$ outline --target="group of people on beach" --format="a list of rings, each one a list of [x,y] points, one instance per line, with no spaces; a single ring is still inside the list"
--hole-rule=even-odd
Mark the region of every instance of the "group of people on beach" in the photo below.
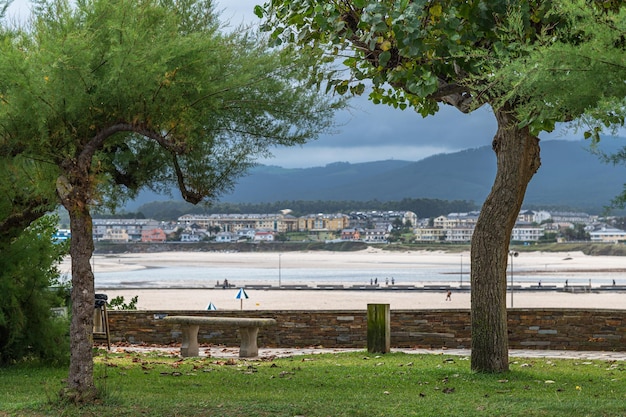
[[[370,285],[378,285],[378,279],[377,277],[373,279],[370,279]],[[395,285],[395,281],[394,277],[391,277],[391,285]],[[389,285],[389,278],[385,278],[385,285]]]

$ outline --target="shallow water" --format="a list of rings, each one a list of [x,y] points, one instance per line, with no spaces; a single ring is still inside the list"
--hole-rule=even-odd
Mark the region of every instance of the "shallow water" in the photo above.
[[[189,287],[214,287],[218,282],[222,284],[225,279],[237,286],[252,284],[271,285],[275,286],[282,285],[304,284],[314,286],[322,284],[353,285],[365,285],[376,282],[381,285],[389,284],[404,285],[468,285],[470,280],[469,271],[450,268],[429,268],[347,269],[288,268],[284,269],[221,267],[156,267],[132,271],[112,272],[94,272],[96,287],[105,288],[143,287],[148,288]],[[514,271],[513,281],[514,285],[528,286],[541,284],[563,287],[567,279],[569,286],[587,285],[598,286],[612,284],[614,279],[618,285],[626,284],[626,275],[622,272],[540,272]],[[510,275],[507,275],[507,282],[510,283]]]

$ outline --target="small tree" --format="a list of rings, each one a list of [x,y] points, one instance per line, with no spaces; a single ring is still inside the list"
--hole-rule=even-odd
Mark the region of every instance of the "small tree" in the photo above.
[[[46,216],[36,221],[16,238],[8,242],[4,240],[0,246],[0,328],[0,364],[6,364],[27,357],[37,357],[48,361],[67,361],[67,355],[69,323],[66,318],[52,316],[51,307],[63,306],[64,300],[62,291],[54,291],[54,287],[60,287],[60,275],[57,267],[63,256],[67,254],[67,245],[53,241],[52,236],[56,230],[57,216]]]
[[[210,0],[161,1],[157,0],[88,0],[70,3],[64,0],[37,1],[30,27],[7,35],[0,47],[0,144],[27,158],[44,162],[55,173],[47,188],[56,190],[58,200],[67,210],[70,216],[72,272],[71,353],[69,375],[64,395],[77,402],[91,401],[98,395],[93,380],[92,341],[94,297],[94,283],[90,260],[93,250],[91,208],[103,204],[113,205],[145,188],[158,189],[176,184],[185,200],[194,204],[213,200],[233,186],[235,179],[245,173],[257,157],[268,154],[270,146],[302,144],[330,126],[334,103],[326,101],[306,81],[311,65],[304,56],[296,56],[287,49],[268,49],[256,34],[242,32],[222,35]]]

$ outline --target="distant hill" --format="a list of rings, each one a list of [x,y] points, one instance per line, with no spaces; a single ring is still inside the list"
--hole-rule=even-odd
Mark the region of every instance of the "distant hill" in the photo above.
[[[332,163],[324,167],[289,169],[273,166],[259,166],[252,169],[248,176],[240,179],[234,192],[222,197],[221,202],[248,203],[299,200],[343,201],[347,200],[366,201],[370,200],[395,201],[407,198],[424,198],[473,201],[480,205],[489,193],[495,176],[496,168],[495,154],[488,146],[454,153],[435,155],[416,162],[392,160],[353,164],[344,162]],[[626,181],[626,167],[606,164],[588,150],[589,141],[548,141],[541,143],[542,166],[529,185],[524,206],[571,207],[581,209],[598,209],[609,204],[611,200],[621,192]],[[147,202],[170,198],[143,193],[128,209],[134,209]],[[610,151],[626,144],[626,139],[601,141],[602,149]]]

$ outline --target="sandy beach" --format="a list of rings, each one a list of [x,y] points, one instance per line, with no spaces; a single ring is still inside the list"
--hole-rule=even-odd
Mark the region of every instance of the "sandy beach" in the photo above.
[[[446,291],[387,290],[279,290],[245,289],[249,298],[242,301],[235,299],[237,288],[227,289],[218,288],[168,289],[142,288],[100,288],[96,285],[96,291],[106,293],[110,298],[122,296],[127,300],[138,295],[138,309],[143,310],[205,310],[210,302],[220,310],[341,310],[365,309],[368,303],[388,303],[392,309],[470,308],[470,292],[454,291],[450,301],[446,301]],[[346,268],[380,270],[382,275],[387,268],[455,268],[465,262],[466,273],[469,278],[469,252],[455,253],[425,251],[407,252],[389,252],[374,248],[357,252],[291,252],[281,253],[187,252],[136,253],[108,255],[96,255],[93,260],[93,267],[96,272],[117,272],[181,266],[255,268],[276,269],[278,261],[287,273],[290,268],[339,269]],[[530,252],[521,254],[514,260],[516,272],[520,273],[529,271],[547,277],[557,277],[561,274],[606,274],[617,279],[619,285],[626,285],[626,257],[598,256],[587,256],[579,252],[561,253]],[[545,290],[541,291],[519,291],[513,293],[513,308],[609,308],[626,309],[626,291],[593,291],[589,293],[569,293]],[[70,272],[70,261],[68,257],[60,267],[62,273]],[[511,298],[509,293],[506,304],[510,306]]]

